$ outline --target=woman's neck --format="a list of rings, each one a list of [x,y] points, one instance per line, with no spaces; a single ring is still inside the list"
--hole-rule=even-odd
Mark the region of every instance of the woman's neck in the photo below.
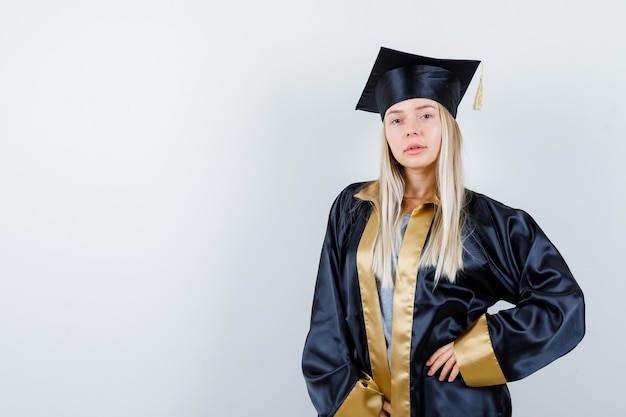
[[[404,178],[405,182],[405,186],[402,207],[403,213],[411,213],[414,209],[418,207],[435,196],[436,186],[436,179],[434,171],[430,173],[418,172],[405,172]]]

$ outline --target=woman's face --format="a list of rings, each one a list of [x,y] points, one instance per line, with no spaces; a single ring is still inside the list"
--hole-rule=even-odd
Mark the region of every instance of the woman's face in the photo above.
[[[421,98],[415,98],[396,103],[385,112],[384,123],[385,135],[393,156],[406,170],[427,172],[436,169],[436,164],[441,146],[441,121],[439,113],[438,104],[433,100]]]

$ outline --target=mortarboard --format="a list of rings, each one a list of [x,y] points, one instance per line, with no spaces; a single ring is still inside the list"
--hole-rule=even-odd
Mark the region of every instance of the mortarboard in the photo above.
[[[371,73],[356,107],[357,110],[380,113],[382,120],[387,109],[396,103],[412,98],[429,98],[441,104],[456,118],[457,108],[471,81],[480,61],[472,60],[456,60],[431,58],[381,47]]]

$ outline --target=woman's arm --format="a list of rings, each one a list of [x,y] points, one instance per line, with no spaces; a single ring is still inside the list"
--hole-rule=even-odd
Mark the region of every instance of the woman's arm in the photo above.
[[[492,269],[505,288],[510,288],[508,298],[515,306],[492,315],[486,313],[477,320],[454,342],[454,354],[462,377],[469,386],[483,386],[499,384],[523,378],[540,369],[568,352],[578,344],[584,335],[585,329],[583,294],[560,253],[530,216],[523,211],[510,209],[499,211],[495,205],[491,207],[491,227],[483,227],[480,237],[492,264]]]
[[[383,406],[383,395],[373,380],[355,365],[353,358],[353,342],[345,320],[345,308],[340,289],[341,259],[342,254],[339,232],[341,217],[346,209],[342,205],[347,197],[340,195],[332,206],[321,255],[314,295],[310,328],[305,344],[302,361],[303,371],[310,397],[320,416],[346,416],[379,417]]]

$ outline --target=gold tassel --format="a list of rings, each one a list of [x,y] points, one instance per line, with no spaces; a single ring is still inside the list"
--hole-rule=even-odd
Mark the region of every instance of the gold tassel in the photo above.
[[[484,64],[481,63],[481,74],[478,87],[476,93],[474,102],[473,107],[474,110],[479,111],[482,109],[483,101],[483,76]]]

